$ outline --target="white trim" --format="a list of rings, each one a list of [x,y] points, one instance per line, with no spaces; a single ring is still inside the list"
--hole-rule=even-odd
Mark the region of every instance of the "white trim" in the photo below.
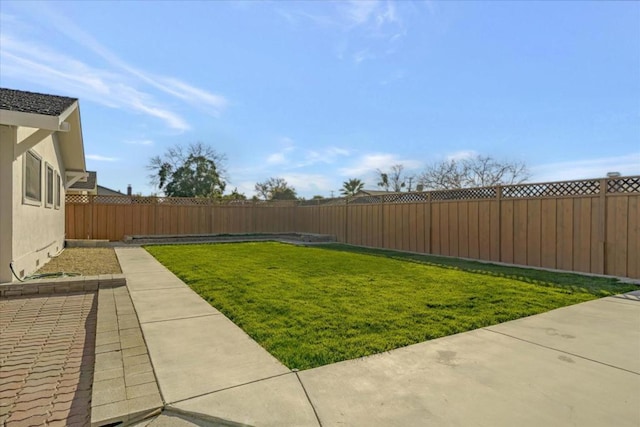
[[[54,209],[59,210],[61,206],[62,194],[62,181],[60,175],[60,174],[57,170],[55,173],[55,179],[54,186],[55,190],[54,199]]]
[[[14,160],[29,150],[33,148],[42,141],[49,136],[56,133],[52,131],[44,129],[38,129],[33,133],[26,137],[22,140],[17,142],[14,148]]]
[[[23,163],[22,176],[22,203],[26,205],[38,206],[42,206],[42,183],[43,179],[42,168],[42,157],[36,152],[32,150],[28,150],[24,155]],[[27,182],[26,184],[27,165],[26,165],[29,154],[33,155],[40,163],[39,172],[40,177],[39,200],[31,198],[26,195],[26,190]]]
[[[53,167],[49,162],[45,162],[44,187],[44,204],[45,208],[52,208],[55,203],[55,186],[54,188],[55,180],[55,171]],[[51,171],[51,181],[49,181],[49,171]],[[49,192],[49,184],[51,184],[51,192]],[[51,196],[51,202],[49,202],[49,196]]]
[[[43,129],[54,131],[67,132],[70,130],[70,124],[64,121],[74,110],[78,108],[78,104],[76,100],[69,107],[58,116],[55,116],[6,110],[0,110],[0,124],[28,127]]]
[[[79,181],[86,182],[88,175],[87,171],[76,171],[66,170],[65,173],[66,182],[65,185],[65,190],[68,190],[75,183]]]

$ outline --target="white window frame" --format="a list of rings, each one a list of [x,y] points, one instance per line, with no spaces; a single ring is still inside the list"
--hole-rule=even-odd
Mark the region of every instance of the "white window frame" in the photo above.
[[[52,208],[54,204],[55,200],[55,190],[54,183],[55,171],[52,165],[45,161],[45,174],[44,178],[45,186],[44,192],[45,198],[44,202],[46,208]]]
[[[32,150],[28,150],[24,155],[22,176],[23,180],[22,185],[23,204],[37,206],[41,206],[42,204],[42,161],[42,157]],[[27,195],[27,162],[29,156],[33,156],[37,160],[39,164],[38,172],[39,188],[39,193],[38,198],[34,198]]]
[[[54,188],[55,192],[54,199],[54,208],[56,209],[60,209],[61,201],[61,196],[62,190],[61,185],[62,183],[61,178],[59,172],[55,171],[55,179]]]

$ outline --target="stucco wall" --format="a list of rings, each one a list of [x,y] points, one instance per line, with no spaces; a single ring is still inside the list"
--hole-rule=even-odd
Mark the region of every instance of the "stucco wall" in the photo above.
[[[12,276],[9,268],[9,264],[11,260],[12,246],[12,225],[11,216],[13,205],[13,191],[12,187],[13,171],[13,147],[15,139],[15,127],[0,125],[0,282],[8,282],[12,280]]]
[[[47,262],[64,247],[65,230],[64,213],[64,165],[55,134],[45,138],[31,150],[42,158],[41,173],[41,187],[42,199],[39,206],[32,205],[23,203],[23,173],[24,155],[19,156],[13,163],[13,235],[12,256],[15,270],[17,274],[29,275]],[[55,208],[55,191],[54,195],[54,206],[46,207],[46,163],[53,167],[54,173],[54,188],[56,183],[55,179],[56,171],[61,177],[61,200],[59,208]],[[36,129],[19,127],[17,131],[18,141],[36,131]]]

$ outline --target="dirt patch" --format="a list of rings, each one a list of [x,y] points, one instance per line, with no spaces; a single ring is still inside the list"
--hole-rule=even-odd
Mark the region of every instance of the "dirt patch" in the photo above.
[[[120,266],[113,248],[67,248],[58,256],[50,261],[46,264],[34,274],[53,273],[59,272],[72,273],[78,273],[84,276],[90,276],[102,274],[121,274]]]

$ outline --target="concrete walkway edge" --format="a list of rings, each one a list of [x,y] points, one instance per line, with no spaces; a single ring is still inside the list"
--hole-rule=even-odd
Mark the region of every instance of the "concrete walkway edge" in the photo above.
[[[563,426],[640,425],[640,291],[596,300],[493,326],[409,346],[385,353],[299,372],[291,372],[218,311],[207,303],[140,247],[120,247],[116,251],[137,313],[162,395],[168,407],[180,414],[200,414],[203,418],[229,425],[290,426],[403,426],[407,425],[494,426]]]

